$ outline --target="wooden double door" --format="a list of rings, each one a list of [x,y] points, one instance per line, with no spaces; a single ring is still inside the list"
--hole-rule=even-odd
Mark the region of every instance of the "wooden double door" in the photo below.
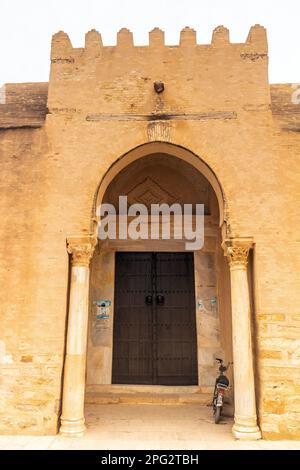
[[[182,252],[178,253],[122,252],[116,254],[115,298],[114,321],[112,383],[125,384],[194,385],[198,383],[197,362],[197,347],[195,305],[194,267],[193,254]]]

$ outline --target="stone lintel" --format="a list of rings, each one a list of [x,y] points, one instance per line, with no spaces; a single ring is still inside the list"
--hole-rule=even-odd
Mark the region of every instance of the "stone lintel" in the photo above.
[[[126,114],[91,114],[86,116],[86,121],[149,121],[154,122],[158,120],[160,121],[177,120],[188,120],[195,121],[199,120],[218,119],[237,119],[237,113],[234,111],[215,111],[213,112],[185,113],[151,114],[134,114],[130,113]]]

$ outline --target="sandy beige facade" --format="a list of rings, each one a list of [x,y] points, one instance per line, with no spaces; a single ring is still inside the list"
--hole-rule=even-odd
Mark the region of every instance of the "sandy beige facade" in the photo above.
[[[116,46],[103,46],[97,31],[87,32],[85,48],[73,49],[67,34],[60,32],[52,37],[50,84],[6,85],[6,103],[0,105],[1,206],[1,323],[0,346],[1,375],[0,432],[7,434],[55,434],[62,427],[62,432],[78,434],[84,431],[84,394],[95,386],[111,384],[113,312],[105,331],[95,332],[93,302],[98,297],[114,298],[114,252],[119,251],[183,251],[176,240],[170,241],[167,250],[164,242],[96,243],[97,206],[104,200],[113,200],[121,190],[136,200],[152,188],[155,201],[189,200],[204,202],[208,208],[204,249],[194,254],[199,392],[211,391],[215,374],[214,359],[220,352],[227,360],[234,359],[235,438],[243,438],[300,439],[300,314],[299,289],[300,271],[299,194],[300,110],[292,85],[269,85],[266,30],[257,25],[252,27],[244,44],[231,44],[227,28],[216,28],[210,45],[196,45],[196,33],[187,27],[181,32],[179,46],[165,46],[163,32],[155,28],[149,35],[149,46],[134,46],[131,32],[125,29],[119,31]],[[217,298],[216,312],[201,303],[207,299]],[[164,82],[165,90],[158,94],[152,85],[157,81]]]

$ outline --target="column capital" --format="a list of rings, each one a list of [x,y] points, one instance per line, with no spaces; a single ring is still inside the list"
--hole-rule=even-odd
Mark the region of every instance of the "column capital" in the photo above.
[[[81,266],[88,267],[96,245],[97,244],[97,240],[94,236],[88,235],[86,236],[73,236],[67,237],[67,249],[68,253],[72,255],[72,266]]]
[[[253,246],[253,238],[249,237],[239,238],[225,239],[222,244],[222,247],[224,251],[224,255],[227,257],[230,267],[235,267],[239,266],[245,268],[248,262],[248,255],[250,250]]]

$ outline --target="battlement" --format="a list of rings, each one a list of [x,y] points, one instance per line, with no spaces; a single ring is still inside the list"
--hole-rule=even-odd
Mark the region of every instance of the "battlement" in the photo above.
[[[231,43],[228,29],[221,25],[213,30],[211,44],[197,44],[196,31],[186,26],[180,33],[178,45],[166,45],[164,32],[158,28],[154,28],[149,34],[149,44],[145,46],[134,45],[133,33],[124,27],[117,34],[115,46],[104,46],[99,32],[92,30],[85,35],[85,45],[81,48],[74,48],[67,34],[63,32],[59,32],[53,36],[51,52],[51,68],[47,106],[51,114],[65,113],[90,116],[95,114],[132,115],[174,115],[185,113],[225,112],[231,114],[240,108],[259,107],[266,110],[270,103],[268,76],[267,36],[265,28],[257,24],[251,28],[245,43]],[[157,93],[154,88],[155,81],[164,83],[163,92]]]
[[[267,55],[268,48],[266,30],[263,26],[257,24],[251,27],[245,43],[230,43],[229,30],[223,26],[219,26],[214,29],[212,35],[211,44],[197,44],[196,32],[193,28],[185,27],[180,33],[179,46],[169,46],[165,44],[164,30],[156,28],[149,32],[149,46],[139,46],[134,44],[134,40],[132,32],[126,28],[122,28],[117,34],[116,46],[104,46],[102,41],[101,34],[94,29],[86,33],[85,38],[85,44],[84,48],[73,48],[72,44],[68,36],[65,32],[61,31],[53,35],[52,39],[51,56],[51,61],[55,63],[60,62],[74,62],[76,56],[84,54],[89,57],[101,57],[101,53],[103,49],[112,48],[120,49],[141,48],[159,49],[163,47],[172,48],[181,47],[198,48],[226,48],[229,46],[236,46],[243,47],[246,53],[253,54],[257,54],[262,57]],[[256,60],[252,56],[251,60]]]

